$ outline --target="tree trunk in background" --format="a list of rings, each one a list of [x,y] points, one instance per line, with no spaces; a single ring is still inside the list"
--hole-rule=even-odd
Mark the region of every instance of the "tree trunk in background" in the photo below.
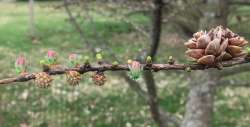
[[[216,85],[218,82],[218,76],[211,70],[207,70],[209,71],[201,72],[196,72],[192,73],[189,92],[188,100],[186,104],[186,110],[183,122],[182,123],[182,127],[211,127],[212,123],[213,110],[214,98],[215,89]],[[228,9],[228,5],[227,0],[207,0],[206,7],[204,14],[205,17],[201,18],[200,28],[204,30],[205,29],[210,29],[210,28],[215,26],[220,25],[226,26],[227,22]]]
[[[29,0],[29,35],[31,38],[33,40],[35,36],[35,32],[34,19],[34,0]]]
[[[202,71],[198,71],[193,73],[191,77],[190,88],[188,99],[186,106],[186,111],[184,119],[182,125],[182,127],[211,127],[212,121],[213,104],[214,98],[215,86],[217,82],[216,76],[212,76],[211,72],[207,71],[207,72]]]
[[[148,55],[152,57],[152,60],[154,60],[157,52],[160,41],[161,32],[162,22],[162,15],[163,1],[161,0],[154,0],[154,6],[152,18],[152,30],[151,43],[150,50],[148,53]],[[158,125],[160,127],[165,127],[168,125],[163,122],[159,109],[159,104],[158,100],[156,84],[153,76],[152,72],[148,71],[146,72],[144,72],[144,79],[146,84],[147,90],[149,97],[149,101],[148,101],[150,108],[152,116],[152,117]]]
[[[218,24],[222,25],[223,26],[227,26],[227,20],[229,12],[229,0],[217,0],[219,1],[219,5],[218,8],[219,6],[218,12],[216,17],[217,23]]]
[[[203,15],[205,16],[201,18],[200,23],[200,28],[203,29],[209,29],[216,26],[220,25],[225,26],[227,26],[227,20],[228,14],[229,4],[228,0],[207,0],[205,4],[206,4],[204,8]]]

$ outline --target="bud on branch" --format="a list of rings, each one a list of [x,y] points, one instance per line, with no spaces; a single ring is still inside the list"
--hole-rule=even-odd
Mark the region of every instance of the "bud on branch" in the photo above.
[[[27,67],[26,63],[27,65],[25,57],[23,55],[19,55],[21,56],[18,56],[17,60],[16,58],[15,67],[16,73],[21,74],[25,74],[27,70],[26,71]]]
[[[89,72],[93,72],[102,71],[102,72],[109,71],[129,71],[129,69],[128,65],[124,64],[121,64],[114,66],[111,64],[103,64],[105,65],[89,66],[81,65],[80,67],[74,68],[67,68],[59,70],[50,70],[47,72],[45,72],[49,75],[59,75],[64,74],[68,71],[76,71],[80,73],[81,74]],[[190,68],[192,70],[203,70],[211,68],[217,68],[217,66],[213,65],[206,66],[199,64],[172,64],[174,65],[168,64],[152,64],[152,66],[148,66],[145,64],[141,64],[141,67],[142,65],[144,69],[143,70],[163,71],[174,70],[184,70],[184,72],[186,68]],[[35,74],[37,73],[32,73],[30,74],[22,75],[16,76],[18,77],[4,79],[0,80],[0,84],[6,84],[16,82],[24,82],[35,79]],[[223,67],[230,67],[236,65],[247,63],[250,63],[250,58],[246,57],[248,58],[242,58],[234,59],[227,61],[220,62]]]

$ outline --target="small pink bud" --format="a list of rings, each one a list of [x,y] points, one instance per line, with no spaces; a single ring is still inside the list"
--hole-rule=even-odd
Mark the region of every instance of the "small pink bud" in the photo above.
[[[141,62],[135,61],[130,61],[132,62],[128,64],[128,65],[130,72],[131,73],[129,73],[131,77],[133,80],[137,80],[140,76],[143,69],[143,66],[139,63]]]
[[[57,55],[55,51],[51,50],[48,50],[47,54],[48,58],[53,58],[57,56],[55,55]]]
[[[23,55],[19,55],[16,60],[15,63],[15,69],[18,74],[24,74],[26,71],[26,60],[24,56]]]
[[[26,63],[25,57],[21,55],[17,57],[19,58],[16,59],[16,63],[14,64],[19,65],[25,65]]]
[[[130,64],[131,68],[136,69],[141,69],[141,64],[137,61],[132,61],[131,66]]]
[[[69,55],[68,59],[71,61],[73,61],[77,59],[78,55],[74,53],[73,53]]]

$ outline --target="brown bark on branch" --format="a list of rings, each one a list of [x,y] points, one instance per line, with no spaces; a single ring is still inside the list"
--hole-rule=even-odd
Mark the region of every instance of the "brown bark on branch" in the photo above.
[[[106,71],[129,71],[129,69],[127,65],[126,64],[122,64],[114,66],[115,65],[109,64],[102,64],[104,65],[99,65],[87,67],[84,65],[83,65],[78,68],[71,68],[59,70],[51,70],[47,72],[50,75],[57,75],[64,74],[68,71],[76,71],[82,74],[87,72]],[[143,67],[144,65],[144,70],[160,71],[165,70],[165,71],[172,70],[184,70],[189,67],[192,70],[203,70],[211,68],[218,68],[215,66],[206,66],[198,64],[176,64],[172,65],[168,64],[152,64],[152,66],[147,66],[146,64],[142,64]],[[23,82],[35,79],[34,73],[30,73],[32,74],[21,75],[13,78],[9,78],[0,80],[0,84],[6,84],[16,82]],[[240,64],[249,63],[250,61],[249,59],[233,59],[235,60],[226,61],[221,63],[223,67],[229,67]]]
[[[231,69],[224,70],[220,73],[220,77],[223,77],[230,76],[242,73],[250,71],[250,65],[249,64],[245,64],[245,65],[235,67]]]

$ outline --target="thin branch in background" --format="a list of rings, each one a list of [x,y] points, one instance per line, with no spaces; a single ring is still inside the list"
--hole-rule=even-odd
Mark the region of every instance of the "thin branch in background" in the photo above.
[[[152,57],[152,61],[154,61],[155,57],[156,56],[160,41],[162,24],[162,15],[163,1],[161,0],[154,0],[153,3],[154,7],[152,13],[152,25],[151,42],[150,49],[147,55]],[[163,120],[159,110],[159,102],[158,98],[156,85],[152,72],[148,71],[143,73],[147,89],[149,96],[149,104],[153,119],[156,121],[159,126],[160,127],[166,127],[167,125]]]
[[[149,99],[145,99],[145,98],[146,96],[147,98],[147,94],[140,86],[140,84],[135,81],[131,79],[130,78],[126,73],[122,72],[121,74],[120,72],[120,76],[122,76],[128,83],[131,88],[138,93],[140,97],[144,98],[145,101]],[[100,43],[104,45],[105,45],[105,49],[109,51],[114,60],[119,61],[114,52],[107,46],[108,42],[106,40],[103,44],[102,42],[105,40],[100,40],[100,35],[96,30],[95,24],[93,30],[94,30],[94,34],[98,40],[99,41],[101,41],[97,43]],[[87,14],[87,18],[85,19],[89,19],[91,23],[95,23],[93,22],[93,18],[88,14],[89,10],[86,6],[86,9],[85,6],[81,6],[81,10],[82,12],[86,12]],[[81,27],[78,27],[79,25],[80,24],[76,25],[77,23],[75,17],[72,16],[70,11],[71,10],[67,9],[69,17],[72,19],[74,19],[73,25],[75,25],[75,27],[79,28]],[[94,49],[93,45],[88,45],[91,46],[93,50]],[[79,34],[82,35],[84,34]],[[78,2],[80,2],[79,0]]]
[[[67,13],[72,24],[78,32],[80,35],[81,40],[86,43],[83,44],[86,44],[87,48],[89,49],[94,53],[96,53],[95,49],[91,46],[90,45],[90,41],[89,43],[87,39],[85,39],[85,35],[82,29],[81,28],[81,27],[77,22],[69,8],[68,1],[69,0],[64,0],[64,7],[66,11],[66,13]]]
[[[143,96],[144,93],[145,95],[145,93],[142,89],[139,84],[132,80],[123,72],[122,75],[129,84],[131,88],[137,92],[140,96]],[[154,99],[155,101],[155,97],[151,98],[146,101],[147,102],[152,105],[149,107],[153,107],[151,106],[155,107],[152,109],[155,109],[150,111],[157,111],[157,114],[152,112],[152,114],[154,114],[158,117],[160,117],[161,114],[164,114],[162,109],[160,113],[159,114],[159,109],[158,105],[155,105]],[[170,122],[171,122],[176,125],[180,124],[176,122],[177,120],[178,119],[173,116],[172,117],[169,113],[164,115],[165,117],[163,118],[169,118],[165,120],[162,120],[162,118],[156,118],[159,120],[155,122],[158,122],[165,121],[165,123]],[[74,19],[72,20],[73,22],[73,26],[74,24],[76,28],[80,28],[78,23],[78,25],[76,25],[77,23],[75,19],[70,12],[70,11],[67,7],[66,9],[71,19]],[[117,59],[116,55],[115,55],[112,53],[113,58]],[[147,79],[151,79],[154,83],[154,81],[151,76],[150,78]],[[97,31],[94,31],[96,36],[99,35],[95,32]],[[152,93],[152,89],[150,92],[149,90],[149,95],[151,91]],[[88,45],[91,46],[93,49],[92,45]],[[91,21],[93,20],[91,17]],[[83,38],[83,34],[81,34],[82,36]],[[154,49],[152,50],[155,50],[155,46]],[[173,120],[171,119],[176,118]],[[109,47],[108,49],[110,49]],[[154,100],[152,100],[153,98]],[[154,90],[153,91],[154,93]]]
[[[114,17],[115,19],[116,20],[117,20],[127,23],[132,26],[132,28],[142,35],[146,37],[148,39],[150,39],[150,36],[148,32],[139,26],[139,25],[128,19],[127,15],[128,15],[132,12],[134,11],[132,10],[131,10],[128,12],[123,13],[115,14],[115,16],[114,16],[110,14],[108,14],[102,11],[96,10],[95,9],[91,11],[96,11],[96,13],[100,14],[107,17]],[[129,8],[128,4],[127,6],[123,5],[123,7],[126,7],[124,8],[129,9]],[[151,9],[146,10],[149,11],[153,9]],[[115,9],[113,8],[109,7],[112,9]]]

